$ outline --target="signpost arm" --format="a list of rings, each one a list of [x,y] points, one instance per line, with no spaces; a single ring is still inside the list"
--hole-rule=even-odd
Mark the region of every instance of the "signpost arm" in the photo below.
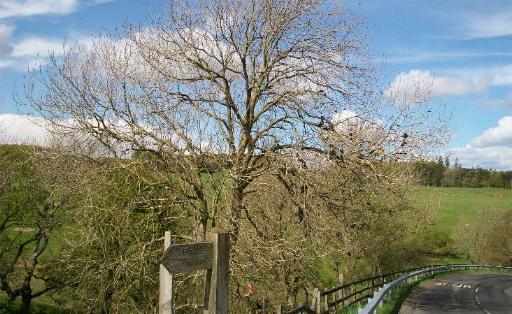
[[[208,306],[209,314],[228,314],[229,312],[228,300],[229,296],[229,277],[230,237],[229,233],[224,231],[217,231],[212,232],[213,250],[213,261],[211,279],[211,286],[209,296],[209,302]]]
[[[173,314],[173,275],[160,263],[159,270],[159,314]],[[171,244],[171,233],[168,231],[166,231],[164,237],[164,252]]]

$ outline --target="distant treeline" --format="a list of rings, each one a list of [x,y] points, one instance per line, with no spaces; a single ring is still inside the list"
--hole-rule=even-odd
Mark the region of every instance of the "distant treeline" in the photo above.
[[[421,184],[427,186],[460,187],[474,187],[472,188],[488,187],[512,189],[512,171],[501,171],[478,168],[463,168],[457,159],[452,166],[449,159],[440,157],[435,161],[428,161],[418,162],[416,166],[421,178]]]

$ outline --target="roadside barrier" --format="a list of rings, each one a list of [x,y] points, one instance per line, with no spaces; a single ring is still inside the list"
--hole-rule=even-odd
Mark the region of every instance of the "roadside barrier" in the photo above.
[[[417,281],[419,279],[439,273],[461,270],[478,269],[489,269],[507,271],[512,271],[512,267],[495,266],[491,265],[461,264],[451,264],[447,265],[434,265],[410,269],[366,278],[324,290],[314,289],[311,305],[303,304],[293,309],[286,311],[279,310],[278,313],[293,314],[320,314],[335,313],[340,310],[366,303],[364,306],[358,308],[358,313],[365,314],[372,314],[376,312],[395,289],[406,283]]]
[[[461,264],[459,265],[450,265],[430,267],[412,272],[402,276],[391,282],[384,285],[374,293],[373,297],[369,299],[367,304],[357,313],[364,314],[372,314],[376,312],[378,308],[380,308],[385,300],[392,292],[396,288],[408,282],[416,281],[420,278],[433,275],[437,273],[440,273],[458,270],[481,269],[488,269],[508,271],[512,271],[512,267],[495,266],[487,265],[469,265]]]

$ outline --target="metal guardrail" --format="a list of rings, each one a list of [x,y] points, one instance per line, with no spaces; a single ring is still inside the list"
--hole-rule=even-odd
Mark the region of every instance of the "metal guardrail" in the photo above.
[[[438,273],[462,269],[476,269],[480,268],[491,269],[499,269],[512,271],[512,267],[484,265],[454,264],[447,265],[433,265],[384,274],[362,279],[321,291],[315,288],[311,305],[302,305],[283,313],[290,314],[326,314],[358,304],[365,300],[369,300],[363,308],[359,310],[359,313],[372,314],[378,309],[395,288],[412,279],[416,280],[420,277],[431,275]]]
[[[402,276],[391,282],[384,285],[376,292],[372,298],[370,298],[366,306],[361,309],[358,313],[363,314],[372,314],[376,312],[378,308],[380,308],[385,300],[395,288],[414,278],[416,281],[418,277],[429,276],[438,273],[464,269],[495,269],[512,271],[512,267],[495,266],[485,265],[473,265],[459,264],[457,265],[451,265],[437,266],[426,268],[412,272]]]
[[[404,270],[374,276],[361,279],[345,284],[340,285],[332,288],[320,291],[315,288],[310,309],[314,311],[315,314],[323,314],[342,309],[358,304],[372,297],[374,291],[379,287],[407,273],[418,270],[423,268],[414,268],[410,269]]]
[[[386,283],[391,281],[406,273],[416,270],[421,268],[414,268],[405,270],[368,277],[344,284],[323,290],[315,289],[312,297],[311,304],[301,304],[293,309],[285,310],[281,313],[292,314],[308,314],[312,313],[317,314],[323,314],[328,313],[333,310],[339,310],[359,303],[371,297],[375,289]]]

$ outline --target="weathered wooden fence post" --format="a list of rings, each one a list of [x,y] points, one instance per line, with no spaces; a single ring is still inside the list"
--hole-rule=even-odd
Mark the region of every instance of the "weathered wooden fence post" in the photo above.
[[[341,286],[344,284],[344,277],[342,273],[339,273],[338,276],[338,285]],[[339,290],[336,294],[336,301],[341,300],[343,297],[343,289],[339,289]],[[337,304],[336,309],[342,309],[344,305],[344,302],[341,302]]]
[[[329,295],[327,294],[325,294],[324,299],[324,307],[326,311],[329,311]],[[324,291],[326,290],[328,289],[324,289]]]
[[[160,263],[159,270],[159,314],[173,314],[173,275]],[[171,232],[166,231],[164,235],[164,253],[171,244]]]
[[[312,309],[315,313],[320,314],[321,312],[321,293],[318,288],[315,288],[313,294],[312,305]]]
[[[229,296],[229,274],[230,240],[229,232],[217,230],[219,231],[212,231],[211,235],[213,243],[213,260],[211,278],[211,285],[209,293],[209,301],[208,308],[209,314],[225,314],[229,313],[229,306],[228,302]]]

